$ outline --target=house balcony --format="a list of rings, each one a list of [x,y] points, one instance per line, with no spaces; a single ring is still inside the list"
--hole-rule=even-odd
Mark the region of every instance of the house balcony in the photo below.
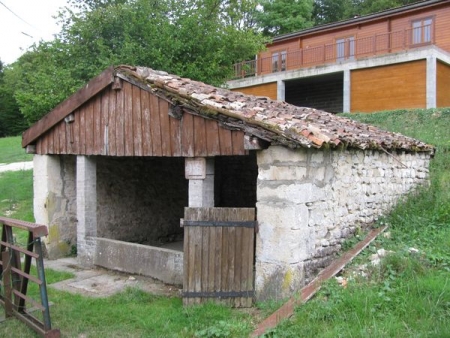
[[[351,60],[356,60],[376,56],[400,52],[414,49],[428,45],[434,45],[434,26],[430,24],[402,30],[359,38],[349,38],[338,40],[334,43],[327,44],[293,50],[277,52],[268,57],[260,58],[257,57],[255,60],[245,61],[234,64],[234,79],[236,79],[259,76],[274,73],[329,64],[336,64]]]

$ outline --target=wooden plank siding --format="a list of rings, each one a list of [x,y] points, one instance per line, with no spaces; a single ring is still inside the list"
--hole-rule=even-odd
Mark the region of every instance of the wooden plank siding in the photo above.
[[[437,107],[450,107],[450,65],[445,64],[441,62],[437,62]]]
[[[356,70],[351,72],[351,112],[370,112],[397,109],[398,107],[411,108],[426,108],[426,60],[416,61],[379,67]]]
[[[257,75],[263,75],[272,73],[272,54],[281,51],[287,51],[286,64],[288,70],[311,67],[317,65],[336,62],[337,47],[336,43],[337,39],[354,37],[355,58],[361,58],[398,52],[421,46],[422,45],[412,46],[412,21],[427,18],[433,18],[432,34],[433,38],[432,43],[438,47],[450,52],[450,30],[447,25],[450,20],[450,4],[447,2],[428,7],[421,8],[373,18],[369,14],[369,19],[356,22],[326,25],[321,29],[293,34],[288,38],[277,40],[267,45],[267,49],[257,55]],[[251,94],[265,95],[256,89]]]
[[[255,208],[185,208],[185,221],[216,222],[228,223],[228,225],[185,226],[184,245],[184,256],[183,305],[196,304],[211,300],[237,307],[251,307],[254,288],[253,276],[254,256],[254,228],[241,226],[239,222],[251,222],[255,220]]]
[[[244,150],[244,133],[240,131],[233,131],[223,128],[216,120],[210,120],[184,112],[183,116],[180,120],[169,116],[169,102],[123,80],[122,90],[115,90],[108,88],[93,97],[73,112],[74,121],[69,123],[61,121],[36,140],[36,148],[37,154],[103,155],[112,156],[174,156],[178,157],[246,155],[248,151]]]
[[[240,88],[238,89],[234,89],[234,91],[242,92],[243,93],[249,95],[261,96],[265,96],[275,100],[277,99],[277,82],[273,82],[271,83],[264,84],[253,86]]]

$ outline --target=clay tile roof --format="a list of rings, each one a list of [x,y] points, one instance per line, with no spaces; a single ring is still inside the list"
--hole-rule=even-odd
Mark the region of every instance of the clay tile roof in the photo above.
[[[376,127],[358,122],[317,109],[294,106],[285,102],[272,100],[266,97],[258,97],[211,86],[201,82],[191,80],[148,68],[142,67],[119,66],[115,70],[117,76],[141,85],[170,101],[173,105],[178,106],[191,113],[218,120],[224,125],[236,129],[240,129],[251,135],[258,137],[274,144],[282,144],[291,147],[319,148],[340,146],[363,149],[422,151],[434,151],[434,147],[418,140],[403,135],[382,130]]]

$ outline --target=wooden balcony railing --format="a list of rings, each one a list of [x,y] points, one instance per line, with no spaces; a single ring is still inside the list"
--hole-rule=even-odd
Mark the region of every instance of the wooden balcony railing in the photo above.
[[[254,60],[241,62],[234,64],[234,79],[263,75],[283,71],[292,70],[319,65],[336,63],[373,56],[388,54],[434,44],[434,32],[432,24],[403,30],[380,34],[370,36],[356,39],[352,38],[343,39],[337,42],[323,45],[284,52],[275,53],[271,56]]]

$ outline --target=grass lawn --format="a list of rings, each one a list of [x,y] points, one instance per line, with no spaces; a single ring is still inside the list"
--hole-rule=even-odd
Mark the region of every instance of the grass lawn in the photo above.
[[[315,297],[307,303],[297,308],[294,316],[266,334],[265,337],[450,337],[450,150],[450,109],[428,111],[422,110],[350,115],[352,118],[421,139],[438,147],[430,169],[431,186],[417,192],[378,223],[389,224],[388,236],[381,236],[376,240],[341,273],[349,282],[343,288],[333,279],[326,283]],[[180,299],[154,296],[135,289],[130,289],[120,294],[102,299],[87,298],[49,289],[49,299],[54,304],[51,308],[53,326],[60,328],[63,337],[245,337],[251,332],[259,318],[248,312],[210,304],[183,309]],[[31,220],[32,193],[31,170],[7,175],[0,174],[0,200],[8,200],[0,208],[2,215],[15,200],[18,216]],[[9,320],[0,324],[0,337],[37,337],[34,333],[16,320]],[[378,266],[366,265],[363,276],[359,273],[361,265],[367,264],[369,256],[381,248],[392,251]],[[267,302],[256,305],[265,314],[269,314],[278,304]],[[67,277],[48,271],[48,282]],[[11,187],[13,181],[21,187]],[[348,240],[349,246],[357,240]]]
[[[21,146],[21,136],[12,137],[0,138],[0,163],[6,164],[15,162],[32,161],[33,156],[30,154],[26,154],[25,150]]]

